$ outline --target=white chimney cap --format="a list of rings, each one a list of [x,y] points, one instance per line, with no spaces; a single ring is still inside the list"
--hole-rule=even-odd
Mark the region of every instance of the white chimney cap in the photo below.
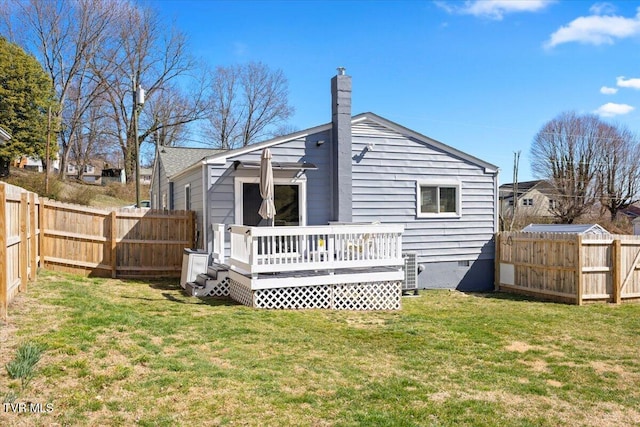
[[[337,68],[338,74],[339,75],[345,75],[346,68],[344,67],[339,67]]]

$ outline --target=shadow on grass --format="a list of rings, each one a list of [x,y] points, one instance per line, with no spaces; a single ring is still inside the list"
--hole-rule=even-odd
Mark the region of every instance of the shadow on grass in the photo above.
[[[519,302],[528,302],[558,304],[562,304],[564,305],[569,304],[549,299],[519,294],[497,291],[493,292],[480,293],[474,292],[466,292],[467,295],[480,298],[494,299],[499,300]]]

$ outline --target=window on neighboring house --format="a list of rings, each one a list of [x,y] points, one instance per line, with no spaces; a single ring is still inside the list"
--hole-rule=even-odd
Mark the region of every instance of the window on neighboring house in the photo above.
[[[188,185],[185,185],[185,210],[191,210],[191,199],[190,184],[186,184]]]
[[[514,201],[513,199],[509,199],[508,204],[508,206],[512,206],[514,205]]]
[[[522,205],[525,206],[533,206],[533,199],[531,198],[524,198],[526,199],[522,199]]]
[[[164,210],[168,209],[167,208],[167,195],[168,194],[164,193],[162,195],[162,204],[161,208]]]
[[[550,199],[549,200],[549,209],[555,209],[557,205],[556,204],[556,200]]]
[[[68,165],[67,166],[67,173],[72,173],[76,172],[76,166],[71,164],[70,164]]]
[[[90,165],[85,165],[84,170],[85,173],[93,173],[94,171],[94,166]]]
[[[450,216],[455,217],[460,216],[460,184],[456,182],[437,183],[433,182],[417,182],[417,217],[445,216]]]

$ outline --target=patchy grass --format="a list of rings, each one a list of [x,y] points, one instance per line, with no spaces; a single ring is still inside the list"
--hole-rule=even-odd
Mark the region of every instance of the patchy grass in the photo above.
[[[35,377],[13,401],[41,403],[43,411],[18,413],[5,409],[0,415],[3,425],[113,425],[384,426],[615,426],[640,425],[640,304],[575,306],[536,302],[503,294],[473,295],[444,291],[422,292],[419,298],[404,298],[402,312],[257,311],[226,300],[188,298],[175,283],[90,279],[45,272],[10,308],[10,322],[0,329],[0,363],[7,364],[22,344],[30,341],[44,348]],[[0,396],[9,395],[19,387],[5,372],[0,377]]]

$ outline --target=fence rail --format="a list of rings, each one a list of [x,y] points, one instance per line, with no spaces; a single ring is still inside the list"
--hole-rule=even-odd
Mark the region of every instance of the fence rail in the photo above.
[[[542,297],[546,299],[575,303],[579,305],[592,301],[604,301],[618,303],[627,300],[640,300],[640,237],[627,235],[583,235],[559,233],[538,233],[504,232],[496,236],[496,289]]]
[[[77,205],[72,205],[39,198],[36,194],[8,184],[0,183],[0,232],[0,259],[0,318],[6,319],[8,305],[18,292],[26,291],[28,280],[35,280],[38,266],[57,271],[69,272],[75,274],[119,278],[180,277],[184,248],[193,248],[195,237],[195,214],[189,211],[117,210],[106,210]]]

